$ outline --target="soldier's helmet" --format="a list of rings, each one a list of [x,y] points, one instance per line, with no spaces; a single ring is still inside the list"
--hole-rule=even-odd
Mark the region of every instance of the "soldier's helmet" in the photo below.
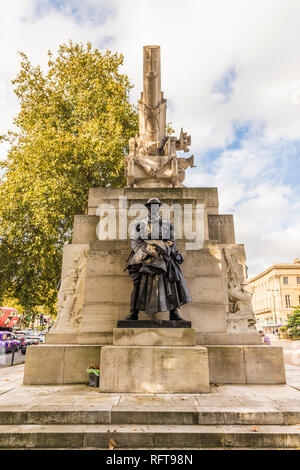
[[[151,205],[157,205],[161,206],[162,203],[161,203],[159,199],[154,197],[155,198],[152,198],[148,199],[148,200],[145,205],[147,207],[151,207]]]

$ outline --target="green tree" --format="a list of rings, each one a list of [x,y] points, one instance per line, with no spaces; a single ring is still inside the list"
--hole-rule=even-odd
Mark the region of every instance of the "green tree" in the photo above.
[[[123,56],[109,51],[103,53],[96,49],[92,50],[91,44],[78,44],[71,42],[60,46],[55,58],[50,51],[48,67],[45,72],[38,66],[33,66],[26,55],[22,52],[20,71],[13,82],[20,105],[20,111],[14,122],[17,130],[1,137],[11,143],[7,158],[2,164],[2,180],[0,184],[0,300],[4,296],[14,298],[27,310],[43,304],[52,314],[55,310],[56,287],[60,277],[62,246],[70,240],[74,215],[86,213],[88,189],[93,186],[118,187],[124,185],[123,158],[127,151],[128,139],[137,133],[137,113],[129,101],[130,82],[127,76],[118,71],[123,62]]]
[[[3,305],[3,306],[7,307],[14,308],[18,311],[18,314],[22,315],[24,312],[24,308],[18,303],[16,299],[14,299],[5,297],[2,299]]]
[[[296,307],[294,311],[293,310],[293,315],[290,316],[288,320],[287,329],[289,330],[293,337],[300,337],[300,307]]]

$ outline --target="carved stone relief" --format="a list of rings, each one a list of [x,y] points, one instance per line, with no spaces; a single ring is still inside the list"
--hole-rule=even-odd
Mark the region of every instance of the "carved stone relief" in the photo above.
[[[87,250],[85,249],[75,258],[73,266],[68,270],[66,275],[61,284],[58,294],[58,303],[57,308],[58,316],[56,321],[52,328],[52,330],[68,331],[78,329],[81,322],[83,298],[84,281],[85,277],[87,257]]]
[[[237,256],[231,252],[230,248],[223,248],[225,262],[226,264],[228,288],[228,300],[229,310],[227,316],[227,331],[243,331],[256,330],[255,324],[256,324],[255,316],[253,310],[252,305],[250,288],[243,278],[244,277],[240,274],[239,263]]]

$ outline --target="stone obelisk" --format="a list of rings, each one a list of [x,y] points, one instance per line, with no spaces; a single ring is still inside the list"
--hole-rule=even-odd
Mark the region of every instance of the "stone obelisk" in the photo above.
[[[178,158],[176,152],[182,150],[187,153],[192,139],[182,129],[179,138],[166,135],[166,116],[167,100],[165,99],[161,90],[161,79],[160,46],[144,46],[143,51],[143,91],[138,102],[139,120],[139,135],[129,141],[129,154],[125,161],[125,171],[128,186],[133,187],[181,187],[184,180],[186,168],[193,167],[194,162],[193,156],[186,158],[182,157]]]

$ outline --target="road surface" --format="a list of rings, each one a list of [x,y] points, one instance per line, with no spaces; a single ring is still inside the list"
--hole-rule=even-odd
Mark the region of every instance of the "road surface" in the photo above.
[[[0,368],[6,367],[11,365],[12,358],[12,354],[11,352],[7,352],[9,353],[0,354]],[[25,361],[26,355],[23,355],[20,350],[19,352],[15,352],[14,359],[14,364],[16,364],[21,363]]]

